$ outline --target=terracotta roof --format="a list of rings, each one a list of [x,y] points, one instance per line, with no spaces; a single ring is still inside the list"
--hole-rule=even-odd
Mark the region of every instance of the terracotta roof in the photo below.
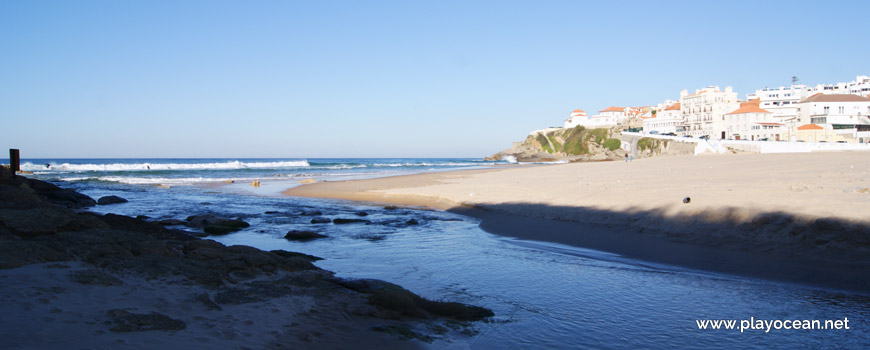
[[[585,114],[585,111],[584,111],[580,109],[576,109],[570,114]]]
[[[725,114],[728,115],[743,114],[750,113],[772,113],[761,108],[757,105],[752,102],[746,102],[741,104],[740,108],[730,113]]]
[[[818,125],[814,124],[807,124],[800,126],[796,129],[799,130],[823,130],[824,128]]]
[[[614,111],[623,112],[625,111],[625,107],[619,107],[611,106],[599,112],[605,112]]]
[[[751,103],[756,105],[756,106],[760,105],[761,100],[759,99],[761,98],[757,98],[750,100],[746,103]]]
[[[870,99],[858,95],[844,94],[823,94],[819,93],[809,97],[799,102],[799,103],[812,102],[870,102]]]
[[[681,109],[681,105],[680,103],[676,103],[664,109],[665,110],[679,110]]]

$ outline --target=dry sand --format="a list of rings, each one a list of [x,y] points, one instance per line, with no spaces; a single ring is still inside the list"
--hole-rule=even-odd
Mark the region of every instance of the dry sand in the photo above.
[[[330,198],[428,207],[454,211],[480,218],[482,228],[490,232],[524,239],[550,241],[606,251],[630,257],[715,271],[864,291],[870,291],[870,278],[866,272],[870,265],[870,152],[834,152],[830,153],[705,155],[639,159],[629,163],[618,161],[433,173],[355,181],[316,183],[288,189],[285,195]]]

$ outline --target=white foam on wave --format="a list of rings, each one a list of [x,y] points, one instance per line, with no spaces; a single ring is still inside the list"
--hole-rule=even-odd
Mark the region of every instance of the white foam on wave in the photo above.
[[[500,157],[501,160],[506,161],[509,163],[515,164],[517,163],[517,159],[515,156],[511,155],[504,155]]]
[[[447,167],[457,167],[474,166],[491,165],[498,164],[495,162],[447,162],[439,163],[422,162],[418,163],[376,163],[372,166],[381,167],[440,167],[438,166]]]
[[[224,162],[198,163],[123,163],[101,164],[72,164],[68,163],[52,164],[50,168],[46,168],[44,164],[35,164],[28,162],[21,165],[22,170],[33,171],[136,171],[159,170],[216,170],[257,169],[305,167],[310,166],[307,160],[301,160],[299,161],[255,162],[230,161]]]
[[[151,177],[134,177],[112,176],[97,176],[95,177],[67,177],[62,180],[71,182],[78,181],[99,181],[114,182],[126,184],[141,185],[156,185],[160,184],[167,185],[188,185],[210,183],[219,183],[231,181],[252,181],[258,178],[213,178],[199,177],[177,178]]]

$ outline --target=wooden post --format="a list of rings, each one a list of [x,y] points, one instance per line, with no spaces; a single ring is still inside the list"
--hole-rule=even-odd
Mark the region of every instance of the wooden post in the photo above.
[[[11,149],[9,150],[10,158],[10,169],[13,179],[16,175],[16,171],[20,171],[20,165],[19,150],[17,149]]]

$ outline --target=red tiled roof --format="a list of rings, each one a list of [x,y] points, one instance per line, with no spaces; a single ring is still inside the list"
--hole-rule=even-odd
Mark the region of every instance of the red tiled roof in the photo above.
[[[741,104],[740,108],[730,113],[725,114],[728,115],[743,114],[750,113],[772,113],[763,109],[762,109],[756,104],[752,102],[746,102]]]
[[[605,112],[614,111],[623,112],[625,111],[625,107],[619,107],[611,106],[599,112]]]
[[[681,105],[680,103],[676,103],[664,109],[665,110],[679,110],[681,109]]]
[[[870,99],[858,95],[844,94],[823,94],[819,93],[806,98],[798,103],[811,102],[870,102]]]
[[[585,114],[585,111],[584,111],[580,109],[576,109],[570,114]]]
[[[800,126],[796,129],[799,130],[823,130],[824,128],[818,125],[814,124],[807,124]]]

